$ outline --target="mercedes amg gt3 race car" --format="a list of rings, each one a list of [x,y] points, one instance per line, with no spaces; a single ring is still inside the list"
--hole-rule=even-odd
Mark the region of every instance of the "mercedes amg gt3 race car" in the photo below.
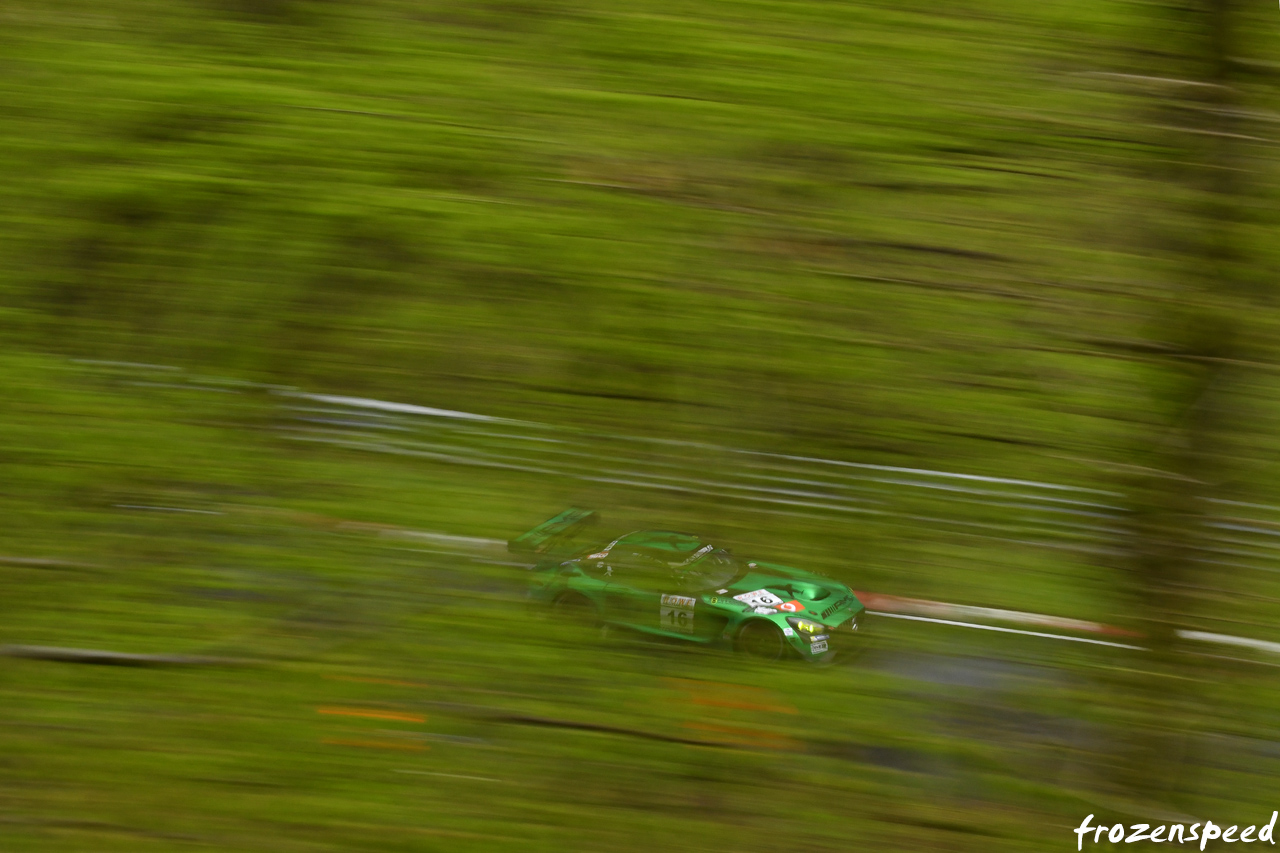
[[[626,627],[646,633],[725,647],[771,661],[793,656],[813,662],[830,662],[854,640],[864,607],[848,586],[814,573],[774,563],[743,560],[695,535],[646,529],[611,539],[592,539],[589,528],[598,520],[595,511],[568,509],[508,543],[509,551],[536,560],[530,597],[565,615],[573,614],[601,625]]]

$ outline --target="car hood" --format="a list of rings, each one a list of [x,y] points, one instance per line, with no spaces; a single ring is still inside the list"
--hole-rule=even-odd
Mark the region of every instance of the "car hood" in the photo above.
[[[742,577],[727,587],[725,595],[733,597],[764,589],[785,602],[796,602],[801,608],[784,610],[790,613],[802,613],[826,621],[828,617],[850,610],[860,611],[864,608],[846,585],[814,573],[779,564],[756,562]]]

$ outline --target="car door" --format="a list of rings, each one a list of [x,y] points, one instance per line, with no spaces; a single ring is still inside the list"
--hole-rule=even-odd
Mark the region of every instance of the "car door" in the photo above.
[[[696,607],[697,598],[686,593],[675,591],[674,586],[668,583],[666,588],[672,591],[658,593],[658,632],[687,639],[705,639],[705,633],[699,620]]]
[[[579,561],[576,572],[572,572],[572,576],[568,585],[570,589],[587,597],[599,610],[602,616],[607,619],[604,612],[607,608],[610,579],[608,566],[602,562],[596,561]]]
[[[638,549],[620,549],[608,558],[607,575],[609,582],[606,592],[605,619],[610,622],[626,625],[635,629],[653,633],[667,633],[663,630],[661,609],[663,586],[670,586],[670,568],[664,562]],[[673,617],[673,624],[680,623],[679,615]]]
[[[718,550],[711,554],[676,566],[670,581],[660,598],[662,622],[666,630],[702,642],[710,642],[721,638],[737,608],[732,608],[721,587],[727,586],[742,573],[741,567],[727,551]]]
[[[607,620],[647,632],[678,638],[705,642],[717,638],[727,622],[723,614],[709,613],[706,604],[699,608],[699,594],[684,589],[665,554],[652,554],[640,549],[619,551],[610,566],[610,585],[607,591]]]

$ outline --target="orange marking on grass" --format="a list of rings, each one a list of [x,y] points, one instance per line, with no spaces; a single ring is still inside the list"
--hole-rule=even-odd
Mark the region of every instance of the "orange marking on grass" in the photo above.
[[[402,712],[351,708],[338,708],[317,708],[317,714],[347,716],[421,723],[426,721],[426,716]]]
[[[428,745],[411,742],[379,741],[369,740],[327,738],[321,740],[321,744],[330,745],[348,746],[414,751],[421,751],[429,749]]]
[[[796,746],[794,740],[787,736],[761,730],[726,726],[708,723],[686,722],[682,726],[692,729],[730,735],[732,742],[749,745],[764,746],[771,748],[787,748]]]
[[[775,700],[776,693],[767,689],[730,683],[668,677],[663,677],[669,684],[688,693],[691,702],[700,705],[775,712],[780,713],[797,714],[798,710],[787,703]]]
[[[797,714],[798,710],[792,706],[786,705],[777,705],[761,704],[753,702],[714,698],[705,696],[693,695],[690,700],[697,705],[732,708],[744,710],[756,710],[792,714]]]

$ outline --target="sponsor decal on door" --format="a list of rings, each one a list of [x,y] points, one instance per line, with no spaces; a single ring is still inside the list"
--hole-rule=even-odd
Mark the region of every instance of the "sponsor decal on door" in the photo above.
[[[663,594],[661,598],[660,615],[660,627],[665,630],[682,633],[693,633],[694,627],[694,610],[696,603],[696,598],[677,595]]]

